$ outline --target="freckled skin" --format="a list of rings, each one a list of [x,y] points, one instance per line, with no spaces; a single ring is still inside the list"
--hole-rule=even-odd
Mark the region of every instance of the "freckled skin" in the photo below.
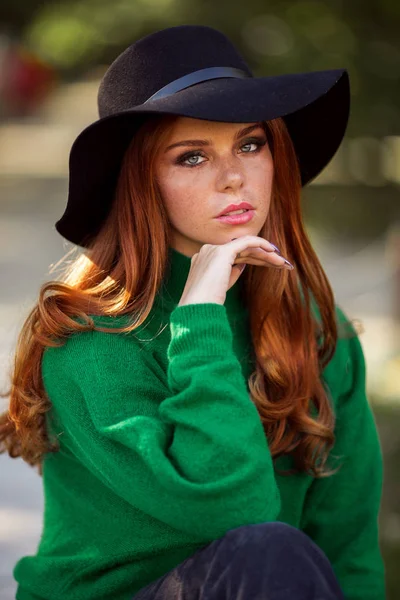
[[[247,235],[258,235],[268,215],[270,203],[273,174],[273,161],[268,143],[258,148],[256,140],[265,141],[266,135],[262,128],[258,128],[235,141],[234,137],[237,132],[256,123],[223,123],[180,117],[170,128],[170,132],[156,160],[156,175],[171,224],[172,246],[180,252],[190,257],[197,253],[204,244],[224,244],[236,237]],[[250,222],[240,225],[227,225],[214,218],[229,204],[238,204],[243,201],[248,201],[255,209],[255,215]],[[180,140],[209,139],[213,144],[206,146],[187,146],[177,147],[165,152],[168,146]],[[202,156],[186,158],[184,165],[175,163],[181,155],[200,152]],[[186,164],[196,164],[192,168]]]

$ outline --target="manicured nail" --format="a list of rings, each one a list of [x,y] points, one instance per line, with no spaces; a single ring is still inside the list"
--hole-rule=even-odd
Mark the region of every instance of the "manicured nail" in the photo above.
[[[290,270],[293,270],[294,268],[294,266],[286,259],[284,259],[285,263],[285,267],[287,265]]]
[[[280,255],[281,253],[281,252],[275,245],[271,243],[271,245],[274,249],[276,253]]]

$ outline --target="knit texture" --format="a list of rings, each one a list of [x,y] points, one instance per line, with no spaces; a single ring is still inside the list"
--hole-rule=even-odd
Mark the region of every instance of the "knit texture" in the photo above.
[[[237,526],[280,520],[303,530],[328,555],[347,600],[385,600],[384,569],[378,541],[378,516],[382,486],[382,454],[376,426],[365,392],[365,361],[359,338],[339,339],[334,356],[322,374],[337,417],[336,439],[331,466],[343,465],[334,476],[317,480],[306,474],[284,476],[276,471],[292,467],[290,455],[272,462],[269,446],[256,408],[249,396],[247,380],[254,367],[247,311],[242,298],[241,279],[228,291],[225,305],[207,303],[177,307],[191,266],[189,258],[170,248],[170,268],[147,322],[131,334],[116,334],[97,331],[73,334],[62,347],[45,349],[42,364],[44,386],[53,405],[48,418],[48,430],[59,438],[60,451],[45,456],[43,478],[45,505],[42,537],[35,555],[21,558],[13,572],[19,585],[16,600],[130,600],[138,590],[168,572],[198,550]],[[95,317],[98,326],[120,326],[127,317]],[[341,309],[336,306],[337,322],[349,321]]]

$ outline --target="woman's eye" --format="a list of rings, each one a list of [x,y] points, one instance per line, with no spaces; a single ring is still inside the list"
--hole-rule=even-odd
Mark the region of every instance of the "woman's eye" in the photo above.
[[[201,161],[196,160],[203,157],[200,155],[192,155],[188,157],[183,161],[187,163],[187,164],[194,165],[201,164]]]
[[[241,147],[244,148],[246,148],[247,145],[247,147],[250,146],[256,146],[258,149],[258,146],[260,145],[255,142],[247,142],[247,144],[243,144],[245,145]],[[254,150],[253,151],[254,153]]]
[[[249,153],[256,154],[261,151],[263,147],[267,144],[267,138],[261,137],[257,138],[254,138],[249,140],[244,144],[241,146],[241,150],[248,148],[246,149],[248,150],[244,150],[244,153]],[[251,150],[250,147],[254,147]]]
[[[196,159],[203,158],[202,154],[200,153],[193,153],[188,155],[183,155],[182,157],[178,158],[177,163],[185,166],[189,166],[190,167],[200,165],[202,161],[200,162]]]

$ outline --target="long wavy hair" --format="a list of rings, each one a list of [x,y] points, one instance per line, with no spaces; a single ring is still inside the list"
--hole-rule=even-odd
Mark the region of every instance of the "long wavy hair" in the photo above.
[[[20,457],[40,472],[45,453],[57,451],[57,445],[46,433],[46,414],[51,408],[51,402],[45,393],[41,372],[41,361],[45,346],[60,346],[74,333],[97,329],[116,335],[133,330],[145,321],[150,312],[166,271],[169,240],[169,221],[155,177],[155,162],[170,125],[176,116],[153,116],[142,125],[134,136],[124,156],[109,213],[100,230],[85,250],[74,247],[56,266],[65,261],[66,265],[59,278],[45,283],[40,288],[38,301],[27,317],[19,334],[11,375],[11,387],[2,397],[9,397],[9,408],[0,418],[0,452],[7,451],[11,457]],[[249,264],[242,275],[254,351],[255,368],[248,380],[251,399],[257,407],[273,459],[286,455],[292,455],[295,468],[285,473],[306,472],[315,477],[326,477],[334,472],[327,469],[327,459],[334,442],[335,414],[321,379],[322,370],[334,354],[338,336],[333,291],[305,231],[302,218],[300,173],[295,151],[284,121],[278,118],[263,124],[268,137],[274,162],[274,176],[269,214],[259,236],[272,240],[295,265],[295,272],[258,268]],[[96,327],[90,315],[121,315],[128,313],[135,317],[125,328]],[[321,319],[314,319],[311,306],[313,300],[318,308]],[[77,255],[67,262],[71,253]]]

